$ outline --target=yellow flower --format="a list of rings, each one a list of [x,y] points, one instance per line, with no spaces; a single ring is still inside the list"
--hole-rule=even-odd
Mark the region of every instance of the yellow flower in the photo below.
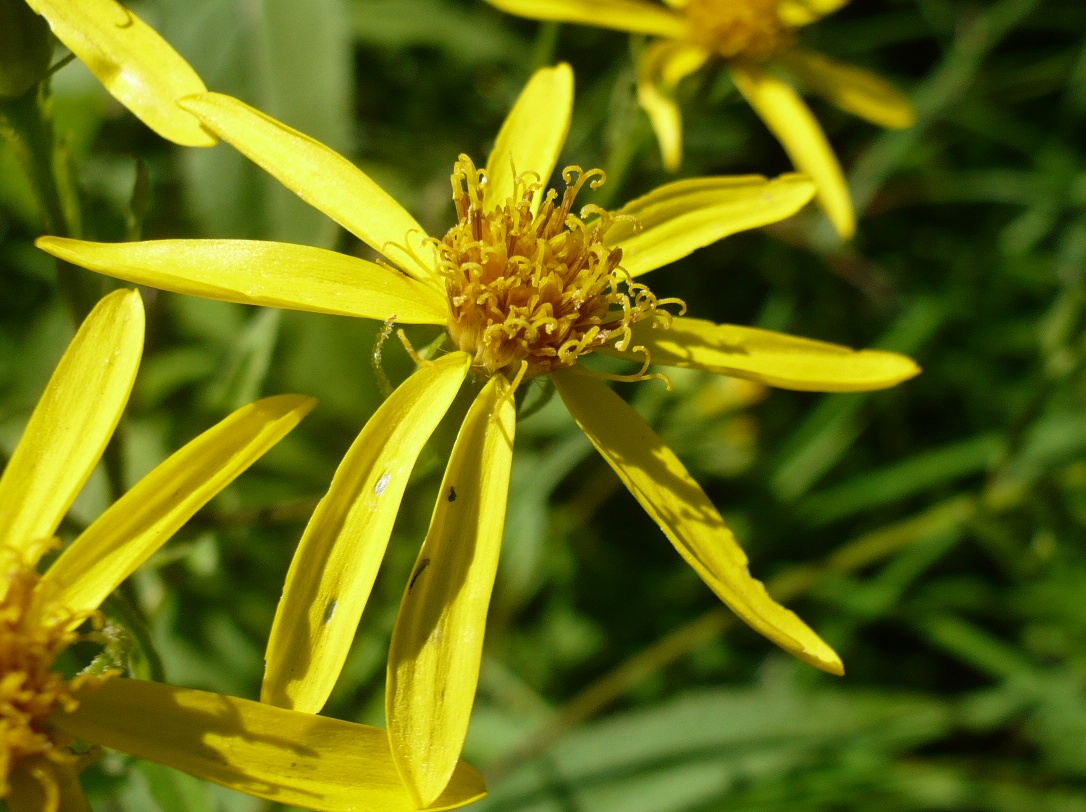
[[[860,68],[838,62],[795,46],[796,30],[845,5],[849,0],[664,0],[666,6],[651,0],[486,0],[503,11],[531,18],[581,23],[659,37],[642,52],[638,68],[638,97],[655,130],[666,169],[677,171],[682,159],[681,116],[674,94],[679,82],[715,58],[726,62],[734,83],[784,148],[797,168],[811,177],[817,189],[817,199],[843,240],[854,234],[855,218],[848,187],[837,159],[814,115],[789,83],[776,74],[782,70],[802,87],[822,96],[842,109],[887,128],[907,128],[915,122],[910,101],[884,80]]]
[[[144,318],[141,300],[136,291],[119,291],[103,299],[89,315],[60,362],[0,480],[0,797],[13,812],[90,811],[76,774],[92,754],[71,748],[77,740],[113,748],[157,761],[238,790],[280,802],[325,810],[407,810],[416,808],[398,776],[385,731],[226,696],[116,676],[116,670],[65,678],[54,663],[71,644],[85,637],[79,627],[100,622],[97,606],[202,506],[285,435],[315,405],[313,399],[291,395],[268,398],[243,407],[181,449],[144,478],[71,543],[42,575],[35,570],[39,560],[54,544],[58,524],[100,458],[129,396],[142,350]],[[462,764],[441,803],[449,807],[475,800],[484,793],[480,776]]]
[[[564,65],[536,72],[502,126],[484,172],[462,155],[451,177],[459,220],[442,239],[428,238],[409,214],[346,158],[229,97],[211,94],[181,102],[212,130],[385,256],[381,265],[311,247],[252,241],[190,240],[105,245],[46,236],[37,244],[49,253],[93,270],[174,291],[228,300],[444,327],[456,349],[435,361],[425,361],[376,411],[348,452],[304,534],[291,566],[270,637],[262,699],[275,704],[316,712],[323,706],[339,674],[376,575],[415,460],[468,376],[484,382],[465,418],[449,460],[430,527],[403,597],[389,655],[387,713],[394,758],[421,806],[443,790],[462,748],[477,682],[485,620],[502,537],[515,425],[514,389],[527,377],[548,374],[579,425],[692,567],[747,623],[808,663],[840,674],[838,656],[794,614],[774,602],[746,569],[747,558],[707,497],[647,423],[579,362],[596,350],[732,375],[803,390],[850,391],[888,387],[918,372],[912,360],[890,353],[864,352],[750,328],[669,316],[638,277],[730,234],[790,216],[810,199],[813,187],[801,176],[700,178],[664,185],[611,214],[591,205],[574,212],[574,198],[585,182],[602,174],[567,168],[565,192],[542,193],[540,179],[549,179],[568,132],[573,96],[573,73]]]
[[[217,141],[194,117],[177,106],[176,101],[185,96],[206,91],[206,87],[193,69],[164,39],[132,12],[114,0],[25,0],[32,10],[46,19],[58,39],[86,65],[112,95],[159,135],[184,146],[213,146]]]

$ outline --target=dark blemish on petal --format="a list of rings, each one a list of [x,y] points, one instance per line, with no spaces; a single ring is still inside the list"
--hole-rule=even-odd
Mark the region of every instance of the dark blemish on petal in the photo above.
[[[324,614],[323,623],[328,624],[331,620],[336,610],[338,603],[336,600],[332,600],[327,606]]]
[[[455,487],[450,487],[448,496],[447,498],[449,502],[453,502],[456,500],[457,496],[455,489]]]
[[[424,571],[430,564],[430,558],[423,558],[419,563],[409,583],[408,592],[412,590],[417,580]]]

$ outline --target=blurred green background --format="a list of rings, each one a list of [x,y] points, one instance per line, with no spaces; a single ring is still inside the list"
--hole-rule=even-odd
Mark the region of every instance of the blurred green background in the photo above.
[[[888,392],[826,396],[777,391],[697,374],[674,374],[675,392],[651,382],[621,388],[689,466],[737,532],[760,576],[841,653],[849,673],[839,680],[798,664],[734,620],[686,566],[555,402],[520,425],[502,564],[466,758],[487,773],[492,795],[475,808],[489,812],[906,811],[1076,812],[1086,809],[1086,206],[1086,5],[1068,0],[860,0],[804,33],[820,51],[879,71],[913,96],[920,120],[910,131],[887,133],[811,101],[848,171],[862,219],[855,243],[840,247],[815,210],[764,231],[734,236],[653,275],[653,292],[690,301],[692,315],[910,354],[924,366],[923,375]],[[667,180],[633,89],[633,57],[645,43],[614,32],[517,20],[470,0],[149,0],[131,4],[190,60],[211,89],[233,94],[349,155],[439,235],[452,223],[448,173],[461,151],[482,163],[504,115],[534,68],[568,59],[578,77],[574,125],[561,162],[607,169],[610,182],[588,203],[619,204]],[[296,391],[321,399],[306,422],[186,527],[105,606],[142,639],[136,665],[144,676],[256,698],[268,630],[288,564],[307,517],[347,447],[382,397],[371,359],[379,326],[343,318],[230,305],[144,290],[149,316],[147,351],[113,457],[115,479],[127,484],[236,406],[262,395]],[[74,62],[53,76],[52,117],[85,238],[267,237],[360,252],[364,248],[227,147],[183,151],[153,136]],[[88,273],[62,277],[31,240],[47,230],[29,181],[7,145],[0,154],[0,451],[6,458],[74,326],[68,299],[99,296],[113,284]],[[396,605],[428,522],[452,425],[423,454],[351,656],[326,713],[381,725],[385,654]],[[787,172],[784,154],[720,71],[683,84],[687,147],[683,175]],[[237,811],[273,808],[150,763],[107,752],[84,776],[96,810]],[[117,483],[99,471],[70,514],[69,535],[108,505]],[[384,369],[394,383],[409,374],[410,361],[394,340],[384,347]]]

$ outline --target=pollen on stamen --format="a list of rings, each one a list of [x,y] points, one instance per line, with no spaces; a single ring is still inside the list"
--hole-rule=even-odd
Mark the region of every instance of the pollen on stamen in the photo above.
[[[689,0],[684,10],[689,23],[691,37],[725,59],[763,61],[794,42],[794,32],[780,19],[779,0]]]
[[[548,190],[533,213],[533,204],[542,193],[542,183],[531,173],[517,177],[511,197],[487,209],[483,204],[487,175],[462,154],[452,173],[453,198],[459,221],[437,245],[450,311],[447,331],[458,348],[472,355],[474,367],[488,374],[523,374],[526,379],[577,363],[579,357],[607,345],[628,345],[631,325],[653,315],[659,303],[646,287],[632,281],[621,267],[622,251],[605,244],[605,235],[615,220],[612,214],[590,204],[573,213],[574,200],[586,184],[595,189],[604,182],[603,171],[567,167],[563,173],[565,191]]]

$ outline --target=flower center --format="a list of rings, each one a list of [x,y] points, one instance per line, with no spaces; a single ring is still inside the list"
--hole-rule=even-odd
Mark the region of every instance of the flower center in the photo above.
[[[543,186],[525,174],[516,179],[513,197],[487,210],[482,203],[488,176],[462,154],[452,173],[453,197],[460,220],[437,245],[449,303],[448,333],[460,349],[473,355],[473,365],[492,375],[501,372],[515,374],[525,365],[526,378],[576,363],[579,356],[611,343],[625,350],[630,338],[629,325],[654,314],[658,303],[645,286],[632,282],[620,266],[622,250],[604,245],[604,238],[614,219],[608,212],[589,204],[573,215],[574,199],[587,181],[593,189],[604,183],[603,171],[567,167],[562,174],[566,187],[560,199],[556,190],[549,190],[534,214],[532,204]]]
[[[690,0],[685,9],[693,37],[700,43],[726,59],[761,61],[791,44],[793,37],[792,31],[781,20],[778,11],[778,0]]]

